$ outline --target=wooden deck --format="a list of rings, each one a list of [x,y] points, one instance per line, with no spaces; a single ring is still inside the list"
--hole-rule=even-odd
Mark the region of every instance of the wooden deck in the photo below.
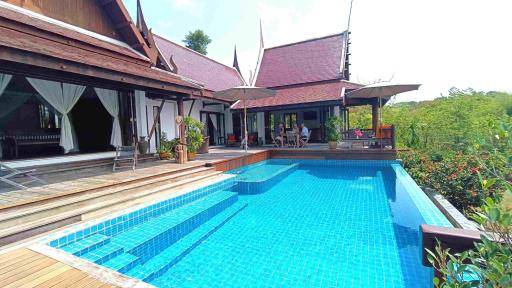
[[[33,287],[79,287],[96,288],[117,287],[94,278],[84,272],[26,248],[22,248],[17,250],[0,255],[0,287],[6,288],[11,287],[24,287],[28,288]]]
[[[84,171],[82,170],[72,171],[68,173],[64,172],[42,178],[51,184],[38,186],[23,190],[13,190],[0,193],[0,210],[7,208],[41,201],[49,199],[77,193],[87,190],[91,190],[111,187],[123,183],[135,181],[160,174],[183,170],[187,168],[203,166],[205,163],[198,161],[180,165],[175,163],[166,162],[150,165],[133,171],[129,170],[113,173],[108,170],[100,170]]]

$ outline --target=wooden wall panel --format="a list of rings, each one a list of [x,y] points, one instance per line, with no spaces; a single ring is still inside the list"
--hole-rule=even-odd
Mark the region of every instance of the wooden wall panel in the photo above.
[[[58,20],[77,26],[81,27],[112,38],[121,39],[121,37],[116,31],[115,26],[112,21],[102,8],[97,4],[96,0],[0,0]]]
[[[269,159],[269,151],[263,151],[256,153],[252,154],[238,157],[217,162],[212,164],[216,169],[218,171],[223,171],[223,172],[238,168],[244,166],[256,163],[264,160]]]

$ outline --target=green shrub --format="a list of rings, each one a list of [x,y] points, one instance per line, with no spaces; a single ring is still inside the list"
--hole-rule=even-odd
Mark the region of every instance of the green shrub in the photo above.
[[[202,134],[204,127],[203,123],[189,116],[184,118],[184,122],[186,126],[187,147],[187,151],[192,153],[196,153],[201,146],[203,142],[203,134]]]
[[[341,130],[343,122],[342,118],[338,116],[333,116],[335,117],[330,117],[326,122],[325,124],[327,141],[334,142],[338,142],[341,138]]]

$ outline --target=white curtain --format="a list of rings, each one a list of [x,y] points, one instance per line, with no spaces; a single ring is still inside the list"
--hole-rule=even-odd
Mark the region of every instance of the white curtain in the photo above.
[[[216,143],[217,139],[218,130],[217,125],[217,118],[216,114],[209,114],[210,119],[212,122],[214,129],[213,134],[212,132],[212,137],[214,137],[214,140]]]
[[[78,149],[73,131],[73,127],[68,115],[84,91],[86,87],[84,86],[32,78],[26,78],[29,82],[42,97],[55,109],[62,114],[61,129],[60,142],[60,146],[63,147],[65,153],[69,153],[70,151]]]
[[[12,75],[4,74],[0,73],[0,96],[2,95],[10,81],[12,77]]]
[[[99,88],[94,88],[96,93],[103,105],[109,113],[113,118],[113,122],[110,145],[116,147],[122,146],[122,140],[120,123],[119,118],[119,107],[118,92],[114,90],[105,89]]]

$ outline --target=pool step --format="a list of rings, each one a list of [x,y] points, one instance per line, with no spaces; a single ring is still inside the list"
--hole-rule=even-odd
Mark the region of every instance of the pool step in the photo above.
[[[63,250],[74,255],[79,256],[95,249],[106,244],[110,241],[110,237],[99,234],[95,234],[91,236],[81,240],[62,247],[62,251]]]
[[[80,256],[80,257],[88,260],[97,264],[102,264],[124,253],[124,247],[116,243],[110,242],[91,251]]]
[[[129,276],[148,282],[159,277],[178,262],[208,237],[216,231],[248,205],[244,202],[237,202],[194,230],[171,246],[167,248],[144,264],[135,266],[126,274]]]
[[[105,241],[103,245],[98,245],[92,246],[96,249],[88,249],[86,253],[81,255],[81,257],[98,264],[104,263],[124,253],[128,253],[140,258],[142,260],[150,258],[161,251],[157,247],[165,247],[175,242],[194,229],[237,201],[238,197],[236,193],[225,191],[219,191],[206,196],[174,209],[170,211],[118,234],[115,238],[101,235],[111,240]],[[87,240],[93,236],[76,242],[76,246],[83,247],[87,247],[93,240]],[[70,243],[71,249],[78,250]],[[100,235],[97,239],[103,239]]]
[[[159,252],[155,247],[163,247],[157,243],[163,243],[168,244],[176,241],[192,230],[237,201],[238,197],[236,193],[225,191],[219,191],[183,206],[175,209],[170,212],[128,230],[118,235],[113,241],[124,245],[125,249],[131,253],[140,257],[150,258]],[[129,243],[124,239],[130,239]]]
[[[102,265],[113,270],[117,271],[121,273],[125,273],[127,271],[140,264],[140,258],[131,254],[127,253],[123,253],[103,263]]]

